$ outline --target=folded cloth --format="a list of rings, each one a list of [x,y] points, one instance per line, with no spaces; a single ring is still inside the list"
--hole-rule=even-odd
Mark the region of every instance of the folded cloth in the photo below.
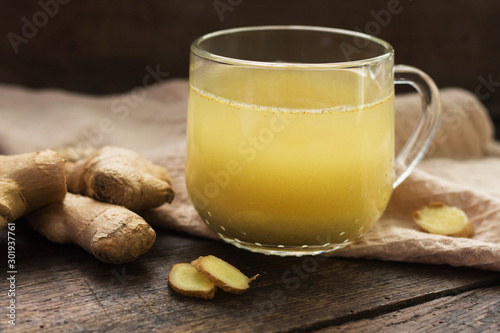
[[[435,139],[426,157],[408,179],[397,188],[383,217],[362,239],[330,255],[336,256],[466,266],[500,271],[500,144],[494,141],[493,128],[486,110],[473,94],[457,88],[442,89],[443,118]],[[0,87],[0,154],[14,154],[51,148],[117,145],[135,150],[169,170],[177,195],[174,202],[142,214],[154,226],[167,228],[203,237],[217,238],[200,219],[190,202],[184,181],[186,116],[188,85],[187,80],[170,80],[154,87],[138,88],[126,94],[98,97],[53,90],[34,91],[23,88],[4,85]],[[425,233],[411,220],[413,211],[432,201],[441,201],[465,210],[475,227],[477,233],[471,238],[455,238]],[[396,149],[400,150],[416,123],[421,109],[419,97],[413,94],[396,97]]]

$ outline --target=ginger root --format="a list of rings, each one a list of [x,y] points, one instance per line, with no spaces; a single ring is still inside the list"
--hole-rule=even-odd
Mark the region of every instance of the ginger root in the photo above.
[[[179,264],[175,264],[170,271],[168,277],[169,286],[177,292],[183,295],[202,298],[205,299],[212,299],[215,295],[217,286],[200,273],[189,263],[181,263]]]
[[[58,243],[70,243],[77,244],[103,262],[118,264],[132,261],[149,250],[154,243],[156,236],[154,231],[141,217],[125,208],[106,203],[99,202],[89,198],[68,193],[64,201],[60,203],[55,203],[40,209],[26,217],[34,228],[51,241]]]
[[[39,152],[26,154],[5,156],[0,156],[0,229],[5,228],[9,223],[26,214],[39,208],[52,203],[61,202],[64,198],[66,194],[66,185],[63,166],[65,161],[55,152],[51,150],[47,150]]]
[[[218,287],[227,292],[239,294],[249,289],[249,283],[257,278],[258,274],[251,278],[249,278],[242,273],[235,267],[221,259],[212,255],[207,256],[202,256],[191,263],[194,268]]]
[[[166,202],[171,203],[175,195],[170,177],[167,170],[145,159],[137,153],[127,149],[117,147],[107,146],[97,150],[88,150],[81,152],[71,149],[61,151],[61,155],[67,159],[66,172],[68,191],[78,194],[83,194],[97,200],[125,207],[135,212],[146,209],[157,207]]]
[[[448,206],[440,202],[433,202],[419,210],[414,212],[413,217],[414,221],[424,230],[430,233],[450,236],[455,237],[470,237],[474,235],[475,231],[473,225],[463,210],[459,208],[451,206]]]

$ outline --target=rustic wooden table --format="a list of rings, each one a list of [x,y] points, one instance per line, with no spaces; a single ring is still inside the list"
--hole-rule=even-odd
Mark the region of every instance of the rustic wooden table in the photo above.
[[[123,265],[112,265],[101,263],[76,246],[52,244],[34,232],[21,220],[16,223],[15,247],[16,259],[15,297],[6,297],[11,282],[3,278],[0,331],[17,332],[150,332],[214,332],[229,331],[252,332],[456,332],[500,332],[500,273],[461,268],[377,261],[314,257],[276,257],[250,253],[220,242],[196,238],[160,230],[155,244],[149,253],[136,262]],[[261,274],[247,293],[236,295],[220,292],[210,301],[182,296],[172,291],[167,285],[167,274],[174,263],[191,261],[199,256],[213,254],[237,266],[248,275]],[[15,326],[8,323],[8,301],[15,298]],[[1,250],[7,252],[7,231],[2,229],[0,237]],[[2,267],[8,278],[5,254]]]

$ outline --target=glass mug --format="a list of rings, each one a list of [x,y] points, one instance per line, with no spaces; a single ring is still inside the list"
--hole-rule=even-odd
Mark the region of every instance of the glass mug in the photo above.
[[[388,203],[393,189],[404,180],[425,153],[437,128],[440,115],[440,106],[438,90],[432,80],[420,70],[406,66],[394,66],[394,50],[388,43],[377,38],[357,32],[328,28],[301,26],[264,26],[225,30],[206,35],[195,40],[191,46],[189,103],[188,108],[186,176],[187,189],[194,206],[205,223],[225,241],[238,247],[267,254],[294,255],[317,254],[341,248],[360,237],[380,218]],[[394,83],[409,83],[421,94],[423,106],[422,116],[412,135],[398,157],[394,159]]]

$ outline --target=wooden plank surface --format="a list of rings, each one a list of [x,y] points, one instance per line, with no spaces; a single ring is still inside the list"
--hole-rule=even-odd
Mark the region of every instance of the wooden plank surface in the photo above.
[[[406,331],[423,332],[459,332],[464,331],[475,332],[500,332],[500,286],[489,288],[477,289],[455,295],[443,297],[421,304],[376,317],[362,320],[335,327],[331,327],[318,331],[323,333],[330,332],[397,332]]]
[[[322,329],[361,331],[372,331],[379,328],[394,327],[401,331],[410,331],[415,327],[430,328],[429,319],[436,312],[436,319],[443,322],[439,327],[477,316],[491,320],[491,316],[497,316],[500,273],[453,267],[330,258],[283,258],[250,253],[223,243],[196,238],[159,230],[157,240],[151,251],[138,261],[124,265],[112,265],[101,263],[76,246],[51,244],[19,221],[16,236],[16,326],[9,325],[5,315],[1,316],[0,329],[13,332],[128,331],[203,332],[216,331],[267,332],[310,332]],[[210,301],[185,297],[174,292],[167,286],[167,273],[174,263],[191,261],[199,256],[214,254],[232,263],[248,275],[262,274],[246,294],[236,295],[220,292]],[[6,248],[6,231],[0,232],[1,247]],[[2,286],[3,295],[8,286],[5,281]],[[471,327],[479,332],[484,326]],[[1,268],[6,271],[6,266],[3,262]],[[6,310],[6,303],[0,307]],[[454,313],[453,321],[449,316]]]

